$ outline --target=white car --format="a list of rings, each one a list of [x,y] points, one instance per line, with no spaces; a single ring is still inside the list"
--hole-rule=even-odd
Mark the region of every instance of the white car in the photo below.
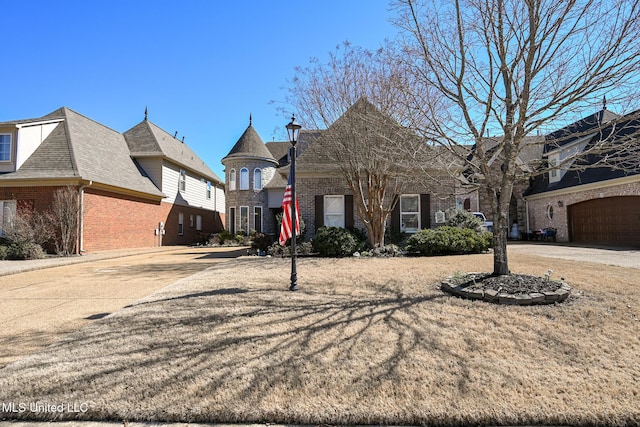
[[[487,221],[486,217],[485,216],[482,212],[473,212],[473,215],[480,219],[482,222],[482,229],[490,232],[493,232],[493,221]]]

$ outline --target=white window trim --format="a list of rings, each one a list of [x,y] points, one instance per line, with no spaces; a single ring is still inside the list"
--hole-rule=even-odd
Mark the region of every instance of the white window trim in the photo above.
[[[0,159],[0,163],[9,163],[13,161],[13,134],[9,133],[3,133],[5,132],[1,133],[0,132],[0,136],[5,136],[5,135],[9,137],[9,159],[5,160]]]
[[[196,215],[196,231],[202,231],[202,215]]]
[[[211,193],[212,186],[210,181],[206,181],[206,187],[205,191],[206,197],[207,200],[211,200],[211,196],[212,192]]]
[[[250,218],[250,211],[249,206],[240,206],[239,224],[239,228],[237,232],[242,231],[244,231],[248,236],[250,232],[250,227],[251,223]],[[241,228],[243,227],[242,214],[243,209],[246,209],[246,220],[247,218],[246,224],[246,228]]]
[[[421,229],[420,194],[402,194],[397,202],[401,205],[399,206],[400,216],[400,231],[408,233],[415,233]],[[418,211],[402,211],[402,199],[407,197],[417,198],[417,203]],[[404,214],[417,214],[417,229],[412,229],[414,228],[409,229],[405,228],[402,219]]]
[[[262,169],[258,168],[254,168],[254,181],[253,186],[254,190],[259,191],[263,189],[262,181],[262,177],[263,173],[262,174]],[[259,177],[256,177],[257,173],[259,173]],[[258,178],[260,179],[255,179]]]
[[[186,192],[186,170],[182,169],[180,169],[179,182],[179,191],[182,192]]]
[[[244,167],[240,169],[240,177],[239,190],[248,190],[249,188],[249,172],[248,168]],[[246,175],[246,182],[243,182],[243,175]]]
[[[263,214],[264,210],[263,210],[262,206],[254,206],[253,214],[254,220],[253,222],[254,228],[257,232],[257,228],[255,228],[256,223],[257,211],[258,210],[260,210],[260,227],[259,227],[262,233],[264,231],[263,226]]]
[[[229,207],[229,232],[232,234],[236,234],[237,230],[238,211],[237,210],[235,206],[231,207]],[[233,222],[231,221],[233,218]]]
[[[6,222],[7,224],[7,228],[13,226],[13,220],[16,214],[17,204],[16,200],[3,200],[5,201],[0,200],[0,236],[3,236],[5,234],[4,230]],[[7,207],[10,212],[11,217],[5,218],[5,210]]]
[[[178,235],[180,236],[184,235],[184,214],[181,212],[179,212],[178,217]]]
[[[237,180],[236,171],[235,169],[231,169],[229,172],[229,191],[234,191],[236,190]]]
[[[334,221],[327,221],[328,216],[336,216],[337,218],[338,213],[327,213],[327,208],[329,204],[326,200],[333,198],[337,199],[340,198],[342,199],[342,211],[341,216],[340,225],[333,225],[343,228],[345,227],[345,206],[344,195],[324,195],[323,212],[323,220],[325,225],[326,225]]]

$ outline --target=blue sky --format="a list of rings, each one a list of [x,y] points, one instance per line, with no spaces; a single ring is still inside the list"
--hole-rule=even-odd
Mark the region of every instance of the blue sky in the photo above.
[[[1,36],[4,61],[2,69],[3,101],[0,105],[0,121],[39,117],[64,105],[122,133],[143,120],[145,107],[149,109],[149,119],[172,135],[175,131],[223,179],[221,161],[247,127],[250,112],[253,116],[253,124],[264,141],[287,139],[284,127],[291,116],[279,113],[277,106],[289,107],[284,103],[288,81],[293,77],[294,67],[307,65],[311,57],[323,58],[345,40],[371,50],[380,47],[385,38],[393,38],[397,31],[388,21],[392,15],[386,0],[248,1],[197,0],[175,1],[120,0],[104,1],[5,1]]]

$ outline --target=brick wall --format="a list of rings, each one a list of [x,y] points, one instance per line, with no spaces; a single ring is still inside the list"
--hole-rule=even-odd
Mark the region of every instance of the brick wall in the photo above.
[[[577,203],[593,199],[611,197],[617,196],[640,195],[640,178],[634,182],[611,186],[590,189],[568,193],[552,195],[547,197],[537,197],[533,200],[528,200],[529,224],[529,229],[532,231],[550,227],[557,228],[556,240],[560,242],[569,242],[568,219],[568,206]],[[553,214],[552,219],[548,216],[549,207],[553,207]]]

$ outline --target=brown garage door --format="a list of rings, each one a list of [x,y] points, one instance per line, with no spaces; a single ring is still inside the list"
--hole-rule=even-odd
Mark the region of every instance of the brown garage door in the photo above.
[[[572,242],[628,246],[640,246],[640,196],[624,196],[595,199],[568,206],[570,238]]]

